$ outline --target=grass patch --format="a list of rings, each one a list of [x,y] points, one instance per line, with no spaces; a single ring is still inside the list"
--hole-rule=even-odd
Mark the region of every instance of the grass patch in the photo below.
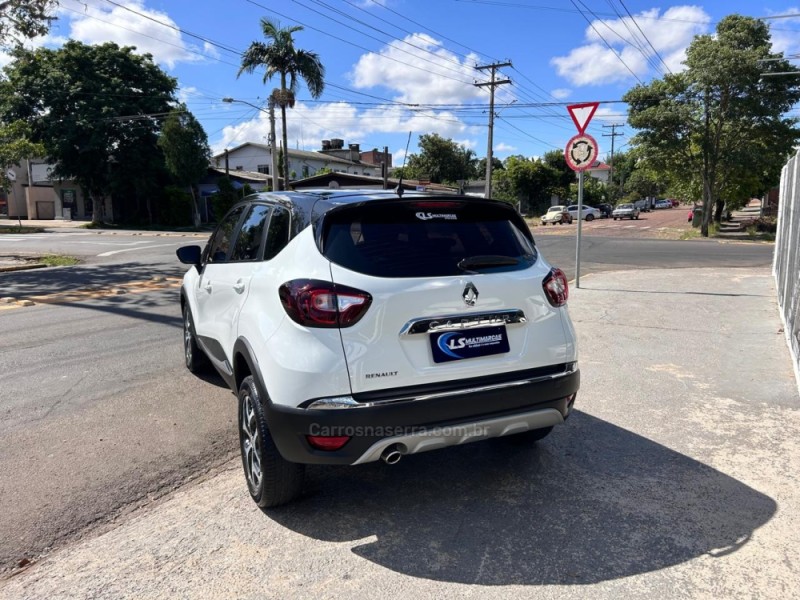
[[[755,224],[746,229],[749,239],[756,241],[762,241],[775,242],[776,234],[772,232],[760,230],[758,226]]]
[[[51,254],[40,257],[37,261],[51,267],[56,266],[71,266],[79,264],[80,260],[71,256],[52,254]]]
[[[10,226],[0,225],[0,234],[18,234],[39,233],[43,233],[45,230],[39,227],[17,226]]]

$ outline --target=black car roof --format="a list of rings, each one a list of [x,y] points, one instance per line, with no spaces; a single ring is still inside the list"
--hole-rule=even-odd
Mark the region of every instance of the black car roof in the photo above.
[[[343,206],[367,202],[396,200],[400,198],[395,190],[353,189],[326,189],[302,191],[260,192],[247,197],[245,201],[255,201],[262,200],[276,202],[288,208],[292,213],[295,224],[292,228],[296,233],[310,224],[314,224],[324,215],[331,210]],[[505,205],[507,204],[496,200],[486,200],[480,197],[429,192],[403,191],[402,199],[418,198],[433,199],[440,199],[446,201],[455,201],[462,200],[488,202]]]

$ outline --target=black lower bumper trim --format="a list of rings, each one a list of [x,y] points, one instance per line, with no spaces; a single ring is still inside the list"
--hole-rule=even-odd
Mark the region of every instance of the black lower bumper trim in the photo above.
[[[268,425],[273,438],[283,457],[291,462],[313,464],[352,464],[376,442],[384,438],[402,434],[404,430],[461,425],[481,420],[527,412],[537,409],[554,408],[566,417],[569,411],[569,400],[579,390],[580,374],[578,370],[563,376],[522,383],[518,385],[410,402],[400,402],[361,408],[333,410],[315,410],[288,407],[271,403],[266,408]],[[323,451],[312,448],[306,440],[306,435],[352,435],[350,441],[338,451]],[[380,394],[385,399],[390,399],[389,394]]]

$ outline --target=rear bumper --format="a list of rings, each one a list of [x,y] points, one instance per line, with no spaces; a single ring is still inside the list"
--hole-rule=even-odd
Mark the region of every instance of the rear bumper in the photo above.
[[[547,370],[539,369],[508,375],[466,380],[433,386],[417,386],[403,390],[390,390],[357,396],[358,407],[324,410],[289,407],[270,403],[266,415],[272,436],[283,457],[291,462],[313,464],[356,464],[378,460],[381,449],[398,442],[406,452],[413,453],[549,426],[562,422],[569,415],[580,381],[580,372],[566,365],[558,365]],[[344,447],[336,451],[323,451],[310,447],[306,435],[336,436],[345,435],[352,437]]]

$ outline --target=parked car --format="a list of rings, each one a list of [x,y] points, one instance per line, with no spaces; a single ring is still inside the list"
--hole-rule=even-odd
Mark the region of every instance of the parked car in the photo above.
[[[670,203],[671,202],[673,207],[677,207],[680,206],[680,200],[676,199],[670,199]]]
[[[600,212],[602,218],[611,218],[614,208],[611,204],[604,203],[598,205],[597,208]]]
[[[652,202],[647,199],[640,199],[633,204],[642,212],[650,212],[652,207]]]
[[[597,218],[601,217],[600,211],[597,209],[590,206],[584,205],[582,208],[582,218],[587,221],[592,221]],[[567,209],[570,215],[574,218],[578,218],[578,205],[570,205]]]
[[[570,224],[573,222],[573,218],[567,210],[565,206],[552,206],[545,215],[541,217],[542,225],[553,224]]]
[[[662,199],[661,200],[657,200],[655,206],[656,209],[669,209],[673,208],[672,202],[670,200]]]
[[[613,212],[612,216],[614,220],[626,218],[630,218],[631,220],[636,219],[638,220],[640,215],[640,210],[636,208],[634,204],[630,203],[626,203],[618,206]]]
[[[306,464],[355,465],[381,460],[391,465],[407,454],[515,433],[536,442],[569,416],[579,387],[575,334],[567,310],[568,286],[565,274],[545,261],[522,217],[507,203],[464,196],[328,189],[318,192],[265,192],[248,196],[225,215],[205,246],[184,246],[176,251],[181,262],[189,265],[180,290],[185,365],[196,374],[213,365],[237,397],[239,437],[243,468],[251,498],[262,508],[289,502],[301,492]]]

